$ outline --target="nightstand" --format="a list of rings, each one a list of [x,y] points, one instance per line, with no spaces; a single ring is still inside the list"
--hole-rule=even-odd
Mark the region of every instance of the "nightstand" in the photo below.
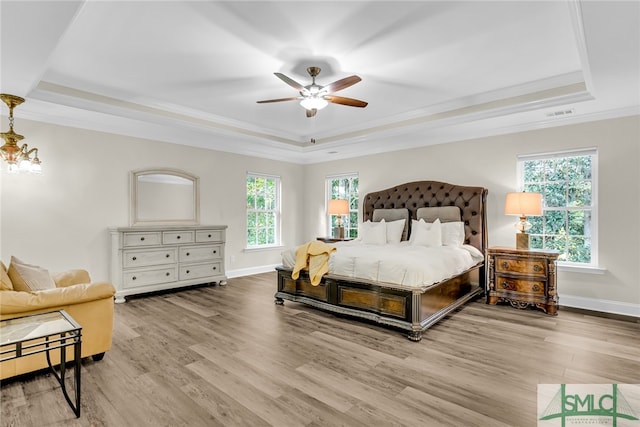
[[[344,238],[324,237],[317,237],[318,242],[319,241],[322,241],[326,243],[332,243],[344,241],[349,241],[354,239],[350,238]]]
[[[555,251],[531,249],[526,250],[502,247],[490,247],[488,251],[488,286],[487,303],[494,304],[501,301],[510,303],[514,307],[523,309],[529,306],[538,307],[550,315],[556,315],[558,308],[558,298],[556,284],[556,263],[559,253]]]

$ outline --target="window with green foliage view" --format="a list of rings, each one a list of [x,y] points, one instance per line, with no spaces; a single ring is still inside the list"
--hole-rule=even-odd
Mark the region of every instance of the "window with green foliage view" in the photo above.
[[[357,238],[358,234],[358,203],[359,205],[358,194],[359,180],[357,174],[348,174],[350,175],[330,176],[326,178],[328,200],[337,199],[345,199],[349,201],[350,214],[343,216],[343,220],[344,234],[345,238]],[[328,215],[328,219],[327,223],[329,228],[328,232],[328,236],[332,236],[332,231],[336,224],[336,216]]]
[[[597,236],[596,229],[597,201],[595,191],[597,154],[595,150],[534,156],[523,156],[519,158],[519,163],[521,178],[521,187],[524,191],[543,193],[543,215],[528,217],[533,227],[529,230],[531,248],[559,250],[560,254],[559,261],[581,264],[595,264]]]
[[[279,244],[280,216],[280,179],[279,177],[248,174],[246,184],[247,214],[247,247],[252,247],[271,246]]]

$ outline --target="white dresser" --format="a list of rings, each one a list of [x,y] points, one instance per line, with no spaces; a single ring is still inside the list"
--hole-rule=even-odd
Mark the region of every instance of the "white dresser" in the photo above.
[[[198,284],[213,283],[226,284],[224,261],[225,233],[227,226],[211,226],[143,226],[115,228],[109,230],[111,235],[111,280],[116,288],[116,303],[125,302],[125,296]]]

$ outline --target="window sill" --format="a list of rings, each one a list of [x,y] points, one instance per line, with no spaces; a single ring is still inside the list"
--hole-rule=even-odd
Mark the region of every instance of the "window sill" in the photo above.
[[[269,245],[269,246],[249,247],[244,249],[244,252],[255,252],[280,249],[279,250],[286,248],[282,245]]]
[[[557,270],[561,272],[579,273],[601,275],[606,273],[606,268],[594,266],[582,266],[567,264],[557,263]]]

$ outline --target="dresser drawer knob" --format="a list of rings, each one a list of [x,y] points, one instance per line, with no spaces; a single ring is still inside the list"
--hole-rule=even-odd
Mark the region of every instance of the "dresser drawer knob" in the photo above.
[[[538,265],[537,264],[533,266],[533,270],[536,272],[539,272],[543,269]]]
[[[170,276],[170,273],[168,272],[166,272],[166,276]]]
[[[170,256],[170,254],[166,254],[166,258],[169,258]]]
[[[177,238],[175,239],[179,239],[182,237],[179,235],[175,237]]]
[[[135,257],[132,257],[132,260],[135,261],[137,260],[137,257],[133,256]]]
[[[213,270],[216,270],[218,268],[215,266],[214,265]]]
[[[502,263],[502,268],[506,268],[505,269],[508,267],[508,263],[505,261],[503,262]]]
[[[506,288],[510,287],[509,286],[508,282],[504,281],[502,283],[502,287],[506,289]]]
[[[145,237],[141,237],[140,240],[143,241],[145,240]]]
[[[217,252],[217,250],[213,250],[213,254],[216,254]]]
[[[190,253],[188,252],[187,251],[186,256],[190,256]]]
[[[132,280],[136,280],[137,278],[138,277],[134,276],[133,275]]]
[[[190,272],[190,270],[186,270],[186,274],[189,274]]]
[[[213,236],[210,234],[208,234],[208,238],[211,238]]]
[[[532,289],[534,292],[538,292],[540,289],[540,287],[536,284],[537,285],[533,285]]]

